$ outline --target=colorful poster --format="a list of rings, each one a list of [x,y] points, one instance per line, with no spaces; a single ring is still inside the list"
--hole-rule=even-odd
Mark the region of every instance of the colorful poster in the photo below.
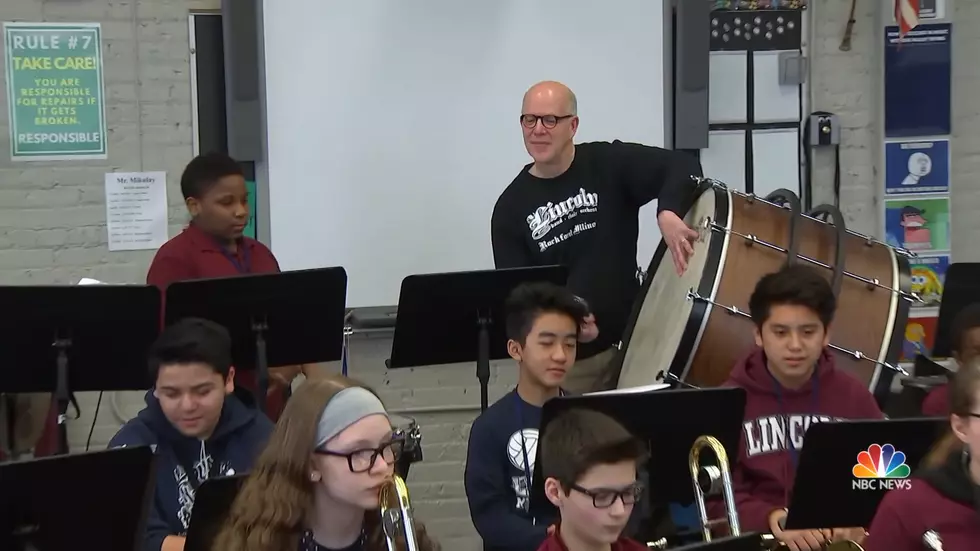
[[[900,361],[912,361],[919,354],[926,356],[930,356],[934,345],[937,326],[938,316],[932,316],[914,317],[910,317],[906,326]]]
[[[249,207],[249,219],[243,233],[246,236],[255,239],[256,237],[256,225],[255,223],[257,207],[256,182],[252,180],[246,180],[247,192],[248,192],[247,199]]]
[[[950,171],[950,158],[949,141],[945,139],[932,140],[892,142],[885,144],[885,172],[886,194],[904,194],[945,193],[949,191]]]
[[[885,222],[886,240],[891,246],[916,251],[948,251],[950,247],[950,222],[949,199],[944,197],[941,198],[909,198],[885,199]]]
[[[910,260],[912,285],[910,290],[924,301],[917,307],[938,307],[941,302],[946,275],[950,262],[950,255],[924,255]]]
[[[919,24],[900,39],[898,26],[888,26],[885,31],[884,110],[885,138],[923,136],[942,136],[951,134],[951,24],[947,23]]]
[[[11,151],[12,161],[48,161],[105,159],[107,155],[101,28],[98,23],[71,24],[53,23],[4,23],[5,58]]]

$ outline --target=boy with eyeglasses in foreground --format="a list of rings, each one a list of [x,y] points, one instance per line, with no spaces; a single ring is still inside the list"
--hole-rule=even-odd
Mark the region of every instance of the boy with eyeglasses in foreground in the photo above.
[[[560,414],[545,427],[539,451],[546,496],[559,510],[561,521],[537,551],[638,551],[647,549],[646,545],[622,536],[634,506],[644,491],[636,475],[647,458],[646,446],[608,415],[585,409],[572,409]]]

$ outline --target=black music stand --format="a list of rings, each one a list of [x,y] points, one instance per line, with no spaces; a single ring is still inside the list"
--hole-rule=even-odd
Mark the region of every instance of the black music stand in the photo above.
[[[393,338],[391,357],[385,364],[391,369],[476,361],[476,374],[481,387],[481,412],[488,408],[488,390],[491,360],[507,359],[504,304],[511,291],[522,283],[533,282],[549,282],[564,286],[568,277],[566,267],[555,266],[429,274],[408,276],[402,281]]]
[[[909,484],[922,483],[908,478],[942,435],[949,423],[948,418],[919,418],[913,419],[850,421],[813,424],[807,429],[795,477],[792,495],[785,524],[787,530],[857,527],[868,527],[887,489],[907,488]],[[882,448],[889,444],[894,451],[891,455],[884,454],[878,463],[891,456],[895,459],[877,468],[877,478],[862,478],[855,470],[861,460],[860,455],[876,445]],[[891,478],[886,477],[888,469],[892,471]]]
[[[651,453],[646,469],[648,491],[646,499],[649,504],[690,503],[694,501],[694,482],[691,477],[688,457],[695,440],[702,435],[711,435],[718,439],[725,449],[732,469],[737,462],[747,392],[741,388],[713,388],[700,390],[687,389],[634,392],[606,392],[576,396],[565,396],[549,400],[543,405],[541,426],[545,432],[548,425],[560,412],[573,408],[585,408],[605,413],[618,421],[633,434],[647,442]],[[544,493],[544,482],[540,462],[535,461],[530,494],[530,510],[551,507]],[[705,459],[703,466],[715,464],[713,454],[706,450],[701,457]],[[540,437],[535,457],[540,457]],[[655,540],[659,534],[644,534]]]
[[[760,549],[764,549],[762,535],[757,533],[716,539],[709,542],[697,543],[688,545],[678,548],[673,548],[673,551],[760,551]]]
[[[159,333],[161,300],[159,290],[153,286],[131,285],[75,285],[71,286],[0,286],[0,302],[6,315],[0,317],[0,393],[53,392],[58,409],[59,440],[58,454],[69,453],[66,425],[67,410],[75,392],[98,391],[142,390],[151,387],[145,366],[149,349]]]
[[[980,263],[955,263],[948,266],[939,311],[936,329],[936,334],[932,349],[931,356],[940,358],[952,356],[952,324],[958,313],[966,307],[973,303],[980,302]]]
[[[142,446],[43,458],[0,464],[0,549],[15,551],[59,551],[79,548],[87,541],[98,542],[92,546],[105,551],[131,551],[142,547],[147,512],[153,498],[153,473],[154,457],[150,447]],[[73,507],[65,500],[82,500],[82,506]],[[97,504],[88,502],[97,499]]]
[[[201,484],[196,493],[192,514],[186,535],[183,551],[211,551],[212,545],[225,521],[230,513],[231,507],[247,475],[241,474],[231,476],[219,477],[206,480]]]
[[[237,276],[176,282],[166,288],[165,315],[167,326],[186,317],[198,317],[211,320],[225,327],[231,335],[233,343],[232,357],[236,370],[256,371],[256,402],[261,411],[266,412],[266,399],[269,382],[269,365],[276,367],[341,360],[342,355],[347,279],[343,266],[269,274]]]

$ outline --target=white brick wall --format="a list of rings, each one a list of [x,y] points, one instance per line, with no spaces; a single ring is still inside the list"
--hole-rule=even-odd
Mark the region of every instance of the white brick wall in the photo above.
[[[107,162],[12,164],[5,153],[0,153],[0,284],[71,283],[85,276],[113,282],[142,282],[151,252],[113,253],[107,252],[102,185],[106,170],[167,170],[173,234],[185,220],[177,182],[184,164],[191,158],[189,64],[187,14],[190,9],[217,9],[219,0],[4,0],[0,6],[0,19],[10,21],[101,21],[105,38],[107,115],[110,137]],[[409,481],[420,514],[449,551],[477,551],[478,543],[467,515],[461,475],[469,424],[479,411],[479,394],[473,365],[386,372],[382,363],[391,347],[388,338],[359,336],[352,342],[351,374],[377,387],[390,407],[414,416],[422,425],[425,461],[414,466]],[[877,200],[876,175],[880,161],[878,49],[881,41],[873,1],[859,1],[852,52],[837,50],[851,0],[820,0],[813,5],[815,39],[812,45],[812,109],[836,112],[842,120],[842,206],[851,228],[877,235],[881,224]],[[956,261],[980,260],[980,219],[974,215],[980,205],[980,72],[969,56],[980,49],[980,2],[955,2],[954,55],[953,242]],[[141,406],[142,392],[105,395],[91,446],[102,448],[123,420],[135,414]],[[74,450],[84,448],[97,396],[81,396],[84,417],[71,425],[70,436]],[[515,384],[514,367],[505,362],[492,368],[491,401]],[[817,155],[816,199],[830,199],[831,159],[821,152]],[[9,151],[5,89],[0,88],[4,109],[0,110],[0,152]]]

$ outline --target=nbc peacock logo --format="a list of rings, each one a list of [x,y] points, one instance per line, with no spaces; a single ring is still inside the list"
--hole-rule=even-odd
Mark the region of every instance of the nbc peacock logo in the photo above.
[[[895,489],[908,489],[912,486],[909,478],[912,469],[905,463],[906,457],[904,453],[895,449],[892,444],[888,443],[883,445],[875,444],[870,445],[868,449],[857,454],[857,461],[851,470],[855,480],[852,481],[852,489],[885,491]]]

